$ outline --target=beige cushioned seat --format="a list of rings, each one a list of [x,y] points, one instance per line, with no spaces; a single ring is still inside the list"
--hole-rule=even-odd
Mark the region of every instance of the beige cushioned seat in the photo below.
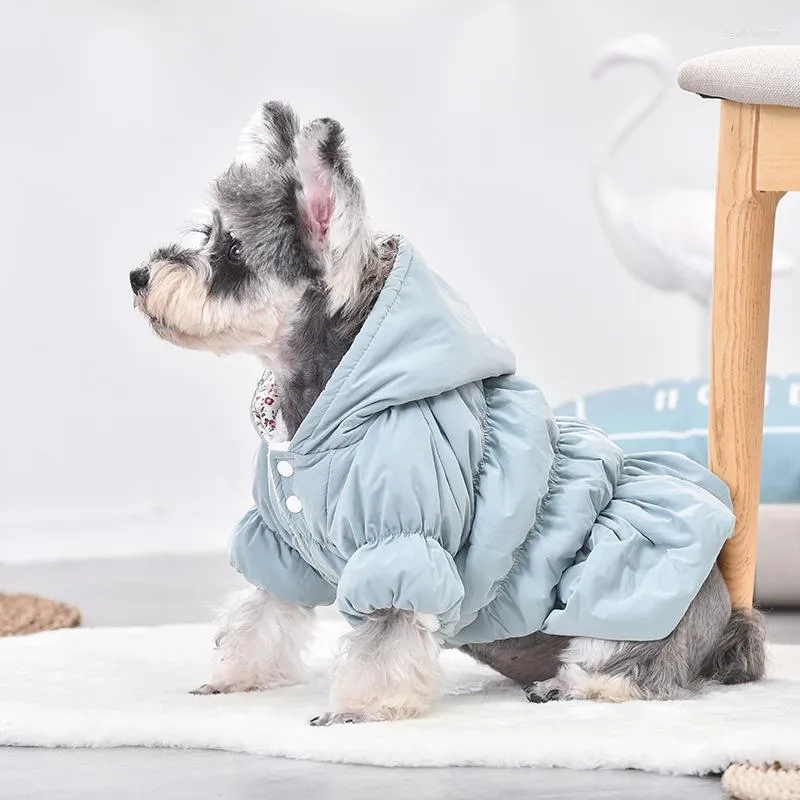
[[[749,104],[800,107],[800,46],[753,46],[716,52],[686,61],[679,67],[678,82],[681,88],[708,97],[724,99]]]

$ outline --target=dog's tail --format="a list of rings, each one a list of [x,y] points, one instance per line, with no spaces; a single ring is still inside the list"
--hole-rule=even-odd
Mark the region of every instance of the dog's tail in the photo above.
[[[757,681],[764,676],[766,664],[766,623],[763,615],[756,609],[734,608],[714,650],[708,657],[702,669],[702,676],[724,684],[736,684]]]

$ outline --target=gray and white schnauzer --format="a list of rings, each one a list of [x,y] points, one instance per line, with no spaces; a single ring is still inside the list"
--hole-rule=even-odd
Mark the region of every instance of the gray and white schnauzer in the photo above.
[[[517,575],[544,532],[535,520],[558,505],[561,488],[553,475],[566,456],[571,421],[554,421],[542,410],[549,469],[522,537],[506,554],[504,573],[487,582],[487,593],[470,611],[469,569],[482,579],[474,538],[485,488],[481,482],[492,437],[485,431],[494,392],[520,386],[519,396],[538,397],[506,375],[513,367],[477,377],[418,401],[383,405],[361,428],[398,424],[413,415],[430,438],[397,451],[438,461],[444,503],[455,502],[462,517],[455,526],[443,520],[417,552],[443,565],[449,585],[461,587],[447,599],[447,615],[434,604],[451,590],[427,585],[422,572],[411,580],[405,554],[384,558],[381,569],[403,573],[404,586],[429,599],[409,603],[387,588],[384,601],[365,608],[348,599],[343,610],[356,624],[343,638],[334,668],[330,709],[311,720],[312,724],[398,719],[426,713],[437,692],[439,648],[454,645],[521,685],[532,702],[577,699],[666,699],[685,695],[711,682],[734,683],[758,680],[764,673],[764,624],[757,611],[733,609],[713,557],[667,635],[651,639],[565,634],[557,625],[532,624],[524,602],[508,600],[499,634],[464,634],[473,620],[494,624],[501,615],[492,604]],[[228,169],[213,182],[211,213],[200,242],[172,244],[156,250],[130,275],[135,307],[145,315],[159,338],[183,347],[222,353],[244,352],[256,356],[271,374],[260,408],[280,408],[278,416],[266,416],[264,429],[278,444],[263,444],[266,469],[272,470],[271,449],[281,458],[276,470],[284,477],[315,466],[292,460],[292,441],[344,361],[354,362],[352,350],[362,328],[373,325],[378,306],[386,312],[385,294],[399,292],[402,237],[375,234],[368,221],[361,184],[352,170],[340,124],[321,118],[301,128],[291,107],[273,102],[260,107],[244,134],[244,145]],[[382,523],[368,499],[388,483],[403,491],[411,514],[427,489],[406,477],[407,465],[398,460],[397,472],[381,478],[366,462],[349,462],[341,478],[325,485],[325,502],[335,505],[340,494],[360,492],[354,518],[313,520],[310,498],[294,496],[272,520],[254,510],[253,530],[272,529],[272,556],[298,564],[297,588],[278,581],[275,588],[255,578],[253,588],[235,594],[222,611],[216,643],[217,666],[210,683],[195,691],[203,694],[271,689],[303,680],[303,653],[312,629],[314,607],[361,591],[351,578],[346,591],[339,580],[358,549],[365,550],[361,528],[373,530]],[[559,595],[562,577],[594,559],[592,544],[582,541],[541,594],[557,613],[569,612],[569,597]],[[436,431],[439,408],[459,403],[475,412],[464,416],[463,446],[457,428]],[[464,467],[464,480],[453,483],[447,454],[429,444],[446,440]],[[350,525],[351,549],[334,537],[332,526]],[[460,324],[465,316],[448,301],[440,306]],[[415,383],[415,361],[404,360],[409,385]],[[487,548],[485,570],[491,573],[494,553]],[[335,457],[349,459],[349,447],[341,446]],[[607,496],[592,513],[596,517],[611,500]],[[514,507],[498,518],[512,524]],[[298,536],[296,524],[317,533]],[[337,466],[327,465],[326,475],[336,475]],[[594,436],[588,425],[577,432]]]

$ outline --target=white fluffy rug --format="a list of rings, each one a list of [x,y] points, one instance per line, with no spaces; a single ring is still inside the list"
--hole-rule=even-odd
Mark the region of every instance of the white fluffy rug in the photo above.
[[[720,689],[689,701],[610,705],[586,702],[528,704],[521,691],[455,651],[443,654],[447,678],[444,697],[429,718],[402,722],[311,728],[305,720],[326,707],[325,663],[342,624],[321,623],[312,660],[321,677],[310,685],[244,695],[192,696],[186,690],[207,680],[211,630],[206,626],[68,630],[0,640],[0,744],[67,747],[150,746],[220,749],[266,755],[383,765],[558,766],[572,768],[630,768],[667,773],[694,774],[719,771],[736,761],[800,763],[800,646],[772,646],[772,678],[758,685]]]

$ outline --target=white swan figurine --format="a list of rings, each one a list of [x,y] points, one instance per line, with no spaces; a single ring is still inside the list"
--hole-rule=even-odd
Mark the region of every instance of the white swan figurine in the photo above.
[[[660,290],[682,292],[698,303],[704,311],[701,357],[703,368],[707,370],[708,322],[713,266],[715,195],[712,191],[679,189],[661,189],[631,201],[616,188],[610,173],[614,159],[635,129],[656,109],[675,82],[672,58],[663,44],[655,36],[640,34],[613,41],[604,47],[594,65],[593,77],[598,78],[613,67],[627,64],[644,65],[654,74],[657,83],[651,94],[632,107],[613,130],[596,168],[593,187],[593,196],[600,221],[621,264],[638,279]],[[773,276],[787,274],[795,264],[789,255],[775,252],[773,256]]]

